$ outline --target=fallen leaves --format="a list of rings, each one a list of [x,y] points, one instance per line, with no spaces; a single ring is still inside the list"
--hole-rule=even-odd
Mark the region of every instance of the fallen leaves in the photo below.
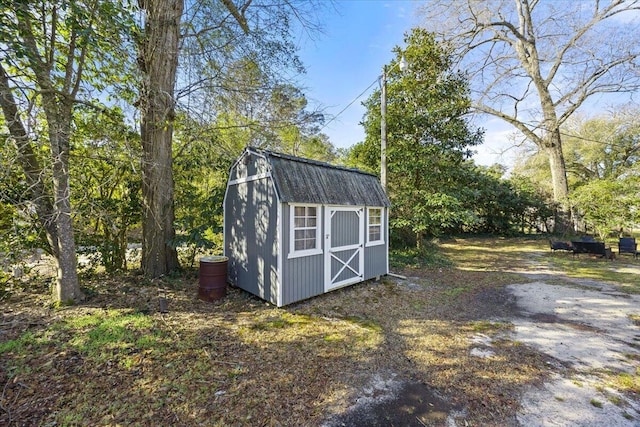
[[[514,274],[488,270],[487,265],[498,265],[499,249],[494,248],[489,254],[495,257],[481,269],[448,267],[403,271],[411,281],[390,280],[362,283],[278,310],[238,289],[230,289],[226,298],[211,304],[197,299],[197,279],[188,276],[151,283],[133,275],[101,279],[86,283],[91,290],[85,304],[56,311],[44,307],[34,295],[25,292],[4,303],[1,324],[10,326],[0,334],[0,386],[4,387],[0,401],[0,424],[168,425],[198,426],[235,425],[296,426],[319,425],[329,416],[346,410],[357,398],[357,392],[379,372],[394,372],[423,384],[454,403],[469,409],[465,420],[472,425],[507,424],[517,409],[517,394],[523,385],[539,382],[549,369],[539,354],[506,340],[493,339],[493,358],[473,357],[471,337],[479,333],[498,339],[510,326],[496,319],[513,311],[501,285],[513,282]],[[159,313],[158,298],[168,303]]]

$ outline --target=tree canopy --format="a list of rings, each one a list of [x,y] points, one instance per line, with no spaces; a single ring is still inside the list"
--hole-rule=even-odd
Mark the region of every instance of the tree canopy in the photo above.
[[[640,2],[620,0],[585,2],[567,2],[516,0],[479,2],[471,0],[433,1],[424,7],[425,27],[438,33],[438,40],[444,40],[453,48],[457,67],[466,72],[470,79],[475,110],[501,118],[512,125],[527,139],[535,143],[547,156],[550,168],[554,200],[567,208],[569,189],[560,127],[594,95],[637,91],[640,85],[637,60],[640,55],[640,48],[636,42],[640,26]]]
[[[75,108],[82,105],[104,111],[97,99],[100,93],[114,81],[112,72],[123,72],[127,56],[122,49],[132,21],[122,3],[117,0],[111,1],[88,0],[70,2],[14,2],[12,9],[3,4],[0,19],[0,43],[3,55],[0,61],[0,104],[9,136],[6,140],[14,145],[15,150],[8,149],[19,168],[10,168],[9,171],[23,176],[28,183],[24,197],[19,197],[17,205],[27,202],[21,209],[35,208],[36,216],[47,240],[47,248],[56,261],[57,279],[53,298],[60,302],[72,302],[82,298],[76,271],[76,248],[71,200],[70,173],[70,161]],[[42,153],[45,149],[50,153],[46,158]]]
[[[638,221],[638,208],[640,201],[638,158],[640,151],[640,130],[637,107],[627,106],[616,111],[590,118],[574,117],[561,130],[565,143],[568,176],[571,193],[570,201],[576,213],[577,228],[583,230],[587,227],[603,238],[611,234],[630,233]],[[548,171],[542,161],[543,155],[536,152],[535,147],[516,168],[516,173],[528,175],[541,188],[547,187]]]
[[[0,85],[2,109],[2,157],[1,210],[7,214],[1,231],[4,241],[39,246],[31,237],[46,235],[46,249],[58,259],[59,273],[57,299],[67,303],[81,296],[76,273],[76,242],[98,253],[107,271],[126,268],[125,253],[130,239],[137,241],[149,231],[163,230],[151,238],[143,238],[144,268],[152,278],[176,268],[175,250],[179,245],[197,243],[202,249],[216,243],[216,222],[203,226],[220,202],[227,169],[245,145],[254,144],[327,160],[333,158],[333,149],[326,137],[316,132],[324,116],[309,109],[304,93],[291,82],[291,76],[302,71],[291,33],[301,28],[314,32],[317,2],[287,2],[202,0],[188,3],[186,9],[174,9],[174,28],[169,29],[162,9],[182,2],[143,1],[138,5],[116,0],[76,0],[69,2],[2,3],[0,34],[3,56],[0,62]],[[25,238],[25,224],[34,214],[43,232]],[[174,152],[172,129],[177,123],[179,140]],[[202,154],[213,161],[208,165],[193,159]],[[173,48],[162,41],[173,33]],[[176,199],[184,208],[172,213]],[[193,183],[193,175],[201,173],[203,179]],[[179,186],[174,198],[174,182]],[[172,233],[177,223],[179,234]],[[167,257],[154,250],[159,247]]]
[[[452,227],[467,220],[466,214],[450,183],[465,159],[471,155],[470,148],[481,142],[482,134],[479,130],[471,130],[465,118],[469,110],[469,101],[466,81],[463,75],[451,69],[451,59],[444,46],[436,42],[432,34],[416,28],[405,36],[406,49],[395,48],[395,60],[388,68],[387,120],[388,138],[388,192],[394,207],[390,224],[394,229],[412,233],[419,242],[424,234],[433,234],[446,227]],[[380,150],[380,91],[375,91],[364,104],[367,110],[364,120],[366,140],[352,149],[352,155],[373,170],[379,168]],[[404,55],[409,66],[404,72],[393,66]]]

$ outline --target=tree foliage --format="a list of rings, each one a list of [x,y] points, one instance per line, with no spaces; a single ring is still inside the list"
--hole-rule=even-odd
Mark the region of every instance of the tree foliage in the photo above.
[[[574,190],[571,200],[575,205],[582,219],[603,239],[610,235],[621,235],[625,229],[630,230],[640,219],[638,212],[638,206],[640,206],[640,183],[637,177],[633,179],[617,180],[596,179],[578,187]]]
[[[176,217],[177,231],[175,244],[189,247],[186,263],[192,264],[196,255],[208,250],[222,251],[222,205],[228,171],[246,146],[254,146],[319,160],[330,161],[334,159],[334,149],[325,136],[317,133],[324,117],[313,111],[307,111],[307,101],[299,89],[291,85],[278,85],[273,90],[260,84],[264,78],[256,67],[247,64],[244,75],[237,67],[232,78],[246,82],[239,85],[244,89],[230,96],[220,94],[212,99],[224,107],[221,113],[207,121],[197,120],[187,114],[178,116],[175,142],[176,152],[174,165],[176,184]]]
[[[426,27],[438,32],[439,38],[448,42],[454,49],[458,67],[465,70],[471,80],[475,109],[500,118],[512,125],[527,139],[535,143],[546,156],[549,163],[554,197],[555,201],[566,207],[569,188],[560,128],[589,99],[599,94],[633,92],[640,88],[640,75],[637,64],[640,50],[636,41],[640,25],[639,11],[640,2],[620,0],[563,3],[525,0],[478,2],[473,0],[443,1],[430,2],[424,9]]]
[[[459,188],[465,209],[472,212],[475,220],[458,231],[497,234],[511,234],[519,232],[545,231],[545,225],[553,214],[553,210],[549,206],[547,196],[538,190],[533,182],[523,176],[515,175],[504,179],[505,169],[497,164],[491,167],[477,166],[470,162],[465,162],[465,166],[456,183]]]
[[[419,243],[425,234],[437,234],[440,230],[454,227],[471,219],[468,211],[463,209],[453,182],[463,162],[471,153],[469,149],[481,141],[482,135],[480,130],[471,131],[465,117],[470,107],[466,80],[462,74],[451,69],[451,57],[442,44],[437,43],[433,35],[423,30],[415,29],[405,37],[406,49],[395,48],[396,58],[388,68],[387,122],[388,136],[388,192],[393,205],[391,227],[405,234],[412,233]],[[364,121],[366,136],[364,143],[354,148],[352,155],[375,170],[379,167],[380,148],[380,91],[375,91],[365,103],[367,111]],[[402,72],[394,66],[403,54],[409,65],[408,70]]]
[[[125,124],[123,115],[115,109],[107,118],[92,110],[78,109],[74,118],[75,128],[72,143],[74,160],[71,171],[72,187],[84,190],[73,193],[74,219],[79,243],[85,250],[79,250],[94,258],[92,265],[101,264],[107,273],[127,270],[127,251],[130,241],[140,241],[132,238],[138,234],[141,215],[141,180],[139,172],[140,142],[140,135]]]
[[[569,182],[572,195],[570,199],[576,213],[578,228],[584,231],[587,226],[601,236],[630,232],[638,221],[638,207],[640,206],[638,180],[640,173],[638,159],[640,151],[640,125],[637,108],[627,106],[611,113],[589,118],[574,117],[562,130],[564,138]],[[541,161],[541,155],[535,151],[517,166],[518,173],[528,175],[541,189],[548,183],[548,172]]]
[[[125,34],[131,23],[130,15],[118,0],[110,1],[89,0],[68,2],[14,2],[11,9],[3,2],[0,17],[0,43],[3,54],[0,64],[0,103],[11,142],[15,145],[14,160],[27,184],[25,198],[29,204],[21,209],[33,208],[48,242],[47,248],[56,260],[58,274],[53,298],[64,303],[82,298],[76,272],[76,248],[72,217],[70,177],[70,156],[74,109],[80,104],[93,106],[99,93],[113,82],[112,72],[122,71],[123,58],[128,58],[121,46],[126,45]],[[42,157],[43,148],[48,151],[48,157]]]
[[[640,218],[639,212],[640,204],[640,170],[638,160],[640,160],[640,122],[637,108],[627,107],[607,115],[585,120],[576,120],[569,124],[566,131],[568,144],[567,162],[570,173],[573,191],[571,200],[585,223],[593,228],[601,236],[621,233],[625,230],[631,231]]]
[[[153,15],[171,2],[139,1],[143,14],[133,15],[134,4],[117,0],[76,0],[69,2],[2,2],[0,85],[3,114],[0,121],[2,127],[0,201],[3,243],[1,250],[21,256],[14,243],[20,240],[25,248],[41,246],[37,236],[46,236],[46,248],[55,256],[65,255],[66,262],[60,283],[73,284],[67,288],[77,290],[76,274],[76,241],[96,254],[108,272],[127,268],[126,251],[128,242],[140,240],[142,206],[157,206],[146,210],[149,224],[170,232],[177,226],[178,234],[167,234],[155,240],[172,252],[181,246],[219,248],[222,198],[228,169],[245,145],[251,144],[325,160],[333,158],[333,148],[325,136],[316,134],[324,116],[309,109],[303,92],[292,83],[292,76],[302,70],[292,38],[295,30],[315,31],[314,12],[323,3],[207,0],[189,3],[179,18],[178,32],[164,31],[162,14]],[[164,49],[150,38],[152,29],[143,25],[150,18],[161,18],[151,26],[163,36],[176,34],[179,42],[174,49]],[[150,276],[158,275],[153,263],[171,267],[145,243]],[[148,135],[156,133],[171,137],[173,125],[177,127],[178,143],[162,144]],[[145,188],[162,197],[162,206],[150,202],[154,197],[140,198]],[[176,75],[167,74],[171,62],[158,53],[174,54]],[[145,155],[136,145],[163,152],[162,158]],[[164,182],[153,178],[154,171],[172,172]],[[178,206],[175,218],[160,208]],[[142,134],[145,146],[134,129],[140,117]],[[74,299],[77,292],[58,296],[63,301]],[[60,245],[59,231],[72,238]],[[130,112],[133,104],[143,113],[139,117]]]

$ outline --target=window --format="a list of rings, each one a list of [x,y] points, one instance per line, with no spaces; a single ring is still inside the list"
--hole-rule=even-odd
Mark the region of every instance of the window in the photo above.
[[[319,212],[320,208],[316,206],[291,206],[291,226],[290,228],[291,232],[290,236],[291,240],[290,251],[289,257],[312,255],[321,253],[320,242]]]
[[[367,245],[375,245],[384,243],[383,237],[382,218],[382,208],[369,208],[367,218]]]

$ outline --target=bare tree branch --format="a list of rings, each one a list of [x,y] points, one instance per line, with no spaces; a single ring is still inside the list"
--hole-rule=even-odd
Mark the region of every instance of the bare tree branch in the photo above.
[[[640,0],[616,0],[563,3],[533,0],[493,0],[489,1],[461,0],[435,0],[423,9],[426,27],[434,32],[451,47],[458,66],[466,71],[471,80],[472,92],[476,97],[477,110],[501,118],[527,136],[549,155],[550,164],[556,201],[563,203],[569,195],[559,127],[595,94],[633,92],[640,90],[640,46],[637,42],[637,35],[640,31]],[[505,113],[505,108],[512,108],[512,114]],[[530,126],[531,121],[539,125]]]

